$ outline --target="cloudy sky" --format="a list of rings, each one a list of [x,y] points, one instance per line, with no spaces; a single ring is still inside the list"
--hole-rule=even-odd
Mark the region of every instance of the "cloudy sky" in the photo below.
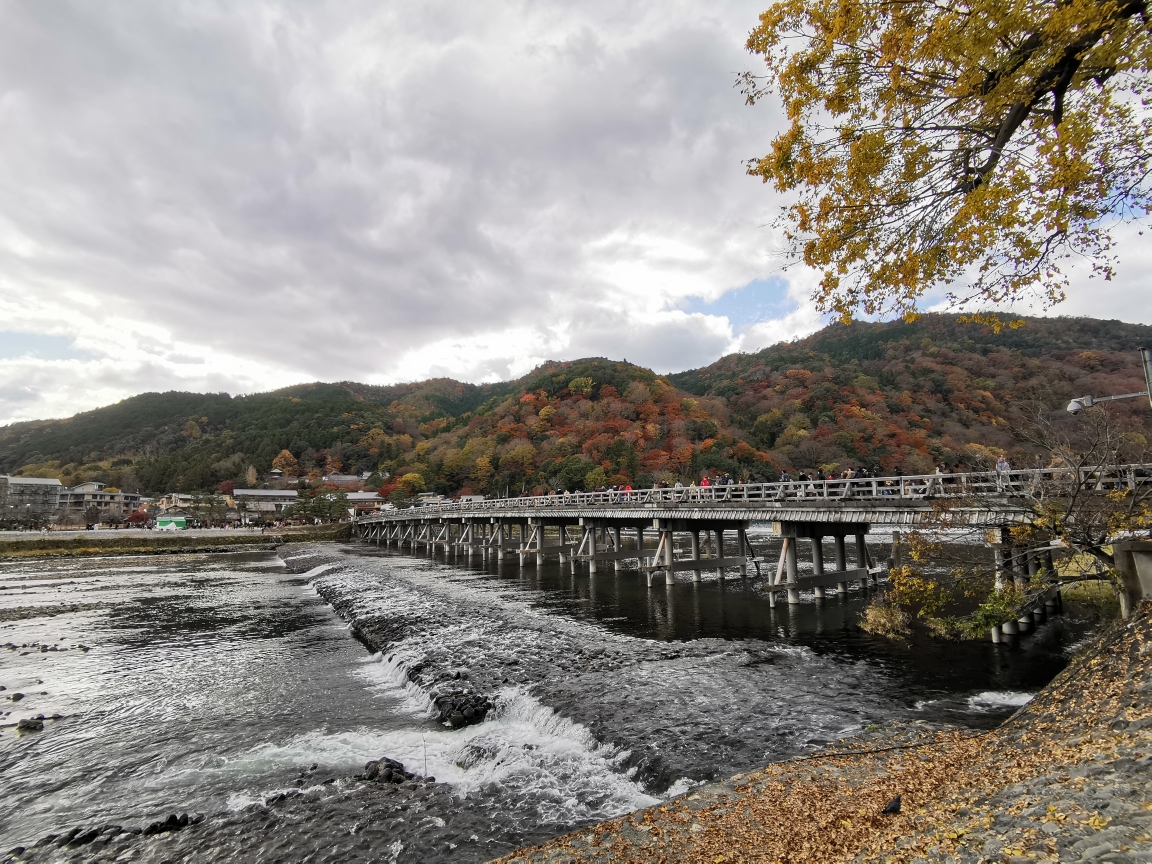
[[[733,81],[756,62],[742,48],[763,2],[537,2],[338,0],[117,0],[0,0],[0,423],[70,414],[147,390],[176,389],[251,392],[309,380],[398,381],[443,374],[475,382],[516,377],[546,359],[606,354],[672,372],[813,331],[822,323],[805,300],[814,278],[803,271],[783,272],[769,224],[781,203],[771,190],[744,174],[742,161],[763,153],[782,118],[770,103],[745,108]],[[1152,322],[1152,307],[1136,282],[1152,261],[1133,234],[1122,247],[1132,262],[1116,282],[1077,292],[1061,311]]]

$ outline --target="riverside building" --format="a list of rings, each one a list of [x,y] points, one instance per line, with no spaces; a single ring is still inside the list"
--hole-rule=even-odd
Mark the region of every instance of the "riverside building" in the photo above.
[[[45,522],[55,515],[60,506],[61,494],[64,488],[58,479],[0,475],[0,524],[28,526]]]

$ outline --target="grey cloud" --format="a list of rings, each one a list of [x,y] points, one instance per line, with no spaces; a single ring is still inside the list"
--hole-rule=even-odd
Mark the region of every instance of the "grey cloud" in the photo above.
[[[703,318],[653,314],[668,298],[666,278],[709,295],[771,274],[769,221],[779,203],[771,190],[744,175],[742,160],[762,153],[782,119],[769,105],[748,110],[732,86],[736,73],[755,64],[742,45],[764,3],[543,3],[250,0],[243,2],[0,0],[0,137],[0,305],[26,316],[18,328],[68,329],[109,352],[110,362],[47,366],[34,377],[51,406],[93,407],[87,400],[169,387],[251,390],[302,380],[385,379],[437,373],[476,380],[509,377],[533,357],[621,356],[668,371],[709,362],[728,347],[728,337]],[[495,342],[497,346],[440,358],[425,350],[418,370],[404,356],[444,340]],[[533,334],[532,345],[503,344],[516,329]]]
[[[758,6],[748,2],[718,18],[700,17],[691,7],[541,6],[504,7],[454,3],[409,8],[366,3],[199,5],[141,2],[98,8],[81,3],[5,4],[0,67],[8,158],[0,174],[7,218],[46,252],[31,259],[5,255],[7,271],[44,294],[68,284],[100,299],[103,312],[130,312],[167,327],[177,338],[325,377],[352,377],[367,370],[360,341],[367,329],[385,350],[398,353],[436,339],[554,318],[565,294],[610,304],[614,287],[588,275],[585,245],[621,228],[699,235],[707,243],[721,242],[723,227],[767,206],[756,184],[742,176],[739,160],[760,148],[767,115],[743,110],[731,87],[733,73],[747,63],[740,46]],[[276,341],[251,338],[266,331],[292,335],[289,353]],[[502,33],[500,16],[526,19],[522,32]]]

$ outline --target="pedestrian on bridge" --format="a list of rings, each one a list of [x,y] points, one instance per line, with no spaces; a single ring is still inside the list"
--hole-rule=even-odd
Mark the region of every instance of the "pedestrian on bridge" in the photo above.
[[[1007,490],[1011,483],[1010,469],[1010,464],[1006,457],[1002,452],[995,463],[995,469],[997,476],[997,485],[998,491],[1003,492]]]

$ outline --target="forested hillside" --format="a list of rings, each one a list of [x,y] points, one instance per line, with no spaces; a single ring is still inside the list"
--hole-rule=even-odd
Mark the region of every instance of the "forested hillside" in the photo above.
[[[1145,388],[1135,348],[1152,342],[1152,327],[1086,319],[1029,319],[1024,327],[995,334],[987,327],[959,324],[954,316],[929,315],[914,323],[833,325],[804,340],[723,358],[708,367],[663,377],[629,364],[598,359],[546,364],[518,381],[478,387],[445,379],[385,387],[349,383],[304,385],[252,396],[176,393],[146,394],[65,420],[22,423],[0,428],[0,471],[59,477],[67,484],[90,478],[147,492],[210,490],[225,480],[244,484],[277,464],[296,482],[334,470],[378,472],[371,483],[389,494],[405,476],[403,488],[500,494],[546,487],[575,488],[626,482],[636,485],[693,477],[708,469],[748,478],[774,478],[781,469],[837,471],[856,466],[918,474],[941,462],[975,465],[1004,450],[1018,466],[1036,459],[1017,437],[1033,404],[1059,411],[1072,396],[1129,392]],[[1135,399],[1114,408],[1145,435],[1152,435],[1148,402]]]

